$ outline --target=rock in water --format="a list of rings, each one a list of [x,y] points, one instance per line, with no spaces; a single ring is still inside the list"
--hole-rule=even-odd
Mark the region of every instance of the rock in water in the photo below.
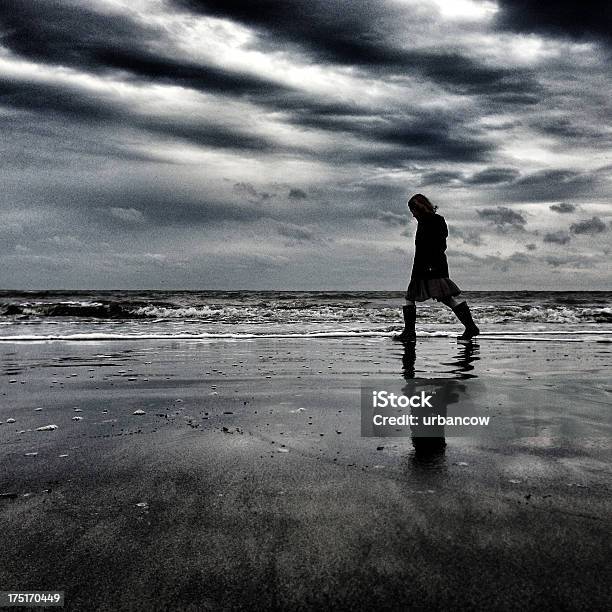
[[[137,409],[137,410],[133,412],[133,415],[145,415],[146,413],[145,411],[141,409]]]
[[[44,426],[38,427],[36,431],[52,431],[58,429],[58,426],[55,424],[50,424]]]

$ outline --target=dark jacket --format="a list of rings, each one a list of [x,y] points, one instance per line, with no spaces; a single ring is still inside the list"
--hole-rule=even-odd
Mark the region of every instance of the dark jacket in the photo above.
[[[418,221],[418,225],[415,237],[415,251],[411,279],[422,279],[445,278],[449,276],[447,260],[445,253],[447,247],[446,242],[448,232],[445,220],[440,214],[428,214]]]

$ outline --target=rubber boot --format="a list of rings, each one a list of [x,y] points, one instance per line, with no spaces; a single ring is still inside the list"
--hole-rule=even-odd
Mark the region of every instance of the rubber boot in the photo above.
[[[468,305],[466,302],[462,302],[452,309],[459,320],[466,327],[462,335],[457,338],[461,340],[468,340],[480,334],[480,330],[474,322]]]
[[[403,342],[416,342],[415,324],[416,320],[416,305],[404,305],[402,309],[404,321],[404,330],[399,334],[394,336],[392,340]]]

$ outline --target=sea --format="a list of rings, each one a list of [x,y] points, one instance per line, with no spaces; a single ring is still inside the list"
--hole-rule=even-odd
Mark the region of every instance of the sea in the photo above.
[[[84,291],[0,291],[0,342],[74,342],[155,339],[236,341],[260,337],[285,338],[363,337],[390,336],[402,328],[401,308],[404,292],[396,291],[134,291],[133,290]],[[482,338],[611,342],[612,338],[612,291],[583,292],[573,291],[480,291],[463,293],[482,332]],[[417,335],[424,338],[430,336],[454,336],[463,329],[451,311],[439,303],[429,301],[418,305]]]

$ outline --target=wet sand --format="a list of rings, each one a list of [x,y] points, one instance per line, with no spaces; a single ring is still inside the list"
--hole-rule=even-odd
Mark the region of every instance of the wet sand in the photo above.
[[[0,584],[4,590],[64,590],[68,610],[323,609],[331,606],[355,609],[606,609],[611,599],[606,570],[610,552],[610,343],[484,340],[469,348],[445,337],[418,341],[415,354],[383,338],[333,338],[205,342],[108,342],[1,344],[0,472]],[[417,376],[460,380],[474,402],[504,423],[497,436],[447,438],[445,453],[416,454],[409,438],[363,438],[360,434],[360,386],[370,380],[405,380]]]

